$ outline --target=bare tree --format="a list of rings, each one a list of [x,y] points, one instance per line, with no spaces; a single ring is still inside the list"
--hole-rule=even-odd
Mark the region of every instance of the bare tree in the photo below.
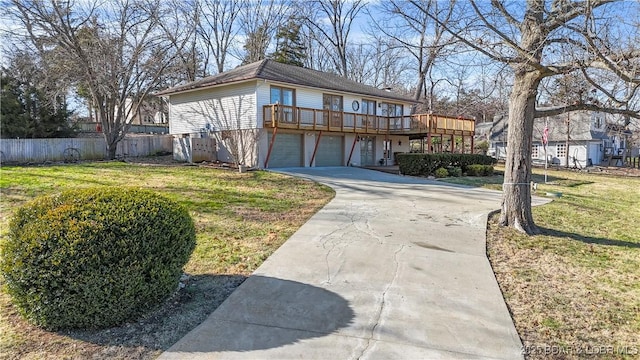
[[[347,57],[348,63],[350,67],[350,79],[361,83],[370,85],[379,88],[392,88],[397,90],[406,88],[405,74],[408,73],[407,68],[409,67],[405,58],[402,53],[401,48],[397,47],[394,42],[379,36],[370,39],[365,43],[356,44],[350,47]]]
[[[196,0],[196,12],[198,16],[196,20],[198,37],[201,41],[200,45],[203,53],[203,64],[204,72],[202,76],[212,75],[214,69],[218,73],[224,72],[233,45],[237,37],[239,30],[237,22],[241,10],[247,7],[247,0]],[[211,63],[214,63],[215,68],[211,69]]]
[[[293,12],[298,14],[304,20],[301,29],[301,37],[306,50],[306,54],[304,63],[304,67],[326,72],[335,72],[335,66],[329,54],[316,35],[313,28],[309,24],[317,20],[317,13],[307,6],[302,6],[307,4],[305,3],[296,3],[295,9]]]
[[[39,44],[44,37],[64,52],[68,62],[65,71],[69,74],[73,74],[78,85],[86,88],[98,114],[106,141],[108,158],[114,159],[118,142],[124,138],[130,126],[133,116],[151,91],[155,90],[162,73],[175,57],[175,52],[170,51],[172,44],[160,35],[159,24],[162,9],[158,4],[142,1],[112,1],[100,5],[67,1],[40,1],[12,0],[12,10],[16,20],[22,23],[27,32],[25,36],[34,44]],[[43,52],[44,61],[49,60]]]
[[[350,75],[348,64],[348,56],[349,36],[351,32],[353,23],[356,18],[368,2],[361,0],[314,0],[308,2],[309,6],[314,10],[318,17],[314,17],[307,15],[306,21],[307,25],[320,46],[322,46],[326,52],[331,58],[338,74],[348,78]]]
[[[414,65],[417,73],[413,96],[417,101],[433,92],[427,89],[427,78],[438,59],[446,54],[448,50],[453,48],[457,40],[445,31],[444,26],[453,21],[455,1],[445,3],[435,0],[422,0],[411,2],[400,0],[381,1],[374,12],[369,12],[374,32],[383,34],[394,41],[396,45],[405,49],[415,61]],[[431,16],[436,17],[439,21],[434,21]],[[433,80],[430,87],[434,86]]]
[[[197,33],[201,28],[201,11],[198,0],[189,1],[179,0],[169,0],[163,12],[162,19],[159,24],[164,33],[162,34],[171,44],[176,53],[176,57],[172,65],[168,69],[163,85],[167,87],[171,87],[185,81],[189,82],[195,80],[200,76],[205,76],[205,74],[201,47]]]
[[[512,227],[528,234],[534,234],[540,232],[532,219],[530,182],[531,178],[531,147],[534,118],[554,115],[575,110],[590,110],[624,114],[633,117],[640,117],[636,102],[640,85],[639,66],[640,52],[636,41],[639,29],[637,23],[627,23],[625,19],[638,20],[640,10],[637,3],[612,4],[607,0],[575,1],[544,1],[508,2],[496,1],[486,2],[472,1],[459,4],[460,22],[445,24],[432,10],[421,5],[420,1],[410,0],[412,4],[421,8],[426,15],[443,26],[445,30],[474,50],[494,60],[509,65],[513,73],[513,83],[509,103],[508,144],[500,225]],[[597,91],[596,96],[607,100],[599,103],[584,101],[573,104],[542,109],[536,107],[536,99],[542,79],[566,74],[581,74]],[[624,8],[625,16],[619,16],[620,8]]]
[[[265,59],[267,56],[267,51],[279,27],[282,26],[289,17],[290,5],[288,1],[276,0],[255,0],[251,1],[247,1],[240,12],[242,28],[246,39],[244,47],[245,52],[242,63],[247,64]]]

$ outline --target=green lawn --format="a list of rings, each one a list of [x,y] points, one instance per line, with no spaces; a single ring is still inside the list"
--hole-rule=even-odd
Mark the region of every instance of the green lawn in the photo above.
[[[68,165],[16,167],[0,167],[0,227],[3,240],[8,220],[16,207],[39,195],[52,193],[70,188],[97,186],[134,186],[154,190],[185,205],[195,221],[197,234],[197,246],[185,270],[190,277],[184,290],[160,309],[146,317],[119,328],[101,331],[47,332],[31,326],[20,319],[5,293],[0,292],[0,358],[114,358],[152,358],[172,344],[206,317],[232,291],[312,215],[333,197],[333,191],[327,187],[310,182],[273,173],[259,171],[242,174],[229,170],[222,170],[199,166],[130,164],[121,162],[97,162]]]
[[[544,184],[543,169],[534,169],[533,180],[539,183],[536,195],[543,196],[552,192],[561,192],[562,196],[550,203],[533,209],[534,220],[544,233],[536,236],[527,236],[510,229],[501,228],[496,224],[497,214],[489,220],[487,243],[489,257],[521,338],[529,352],[529,358],[550,358],[546,350],[563,351],[568,359],[597,355],[597,351],[606,358],[636,358],[640,351],[640,178],[610,176],[568,171],[548,170],[550,184]],[[502,175],[485,178],[458,178],[445,181],[497,189],[501,189]],[[604,345],[606,349],[595,350]]]

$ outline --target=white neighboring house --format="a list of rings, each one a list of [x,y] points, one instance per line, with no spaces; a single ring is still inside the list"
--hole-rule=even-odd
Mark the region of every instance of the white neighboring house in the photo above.
[[[634,151],[628,151],[632,146],[630,139],[633,133],[624,125],[620,125],[620,120],[612,116],[601,112],[585,111],[576,111],[570,113],[544,118],[534,119],[531,155],[533,163],[544,164],[545,154],[545,148],[542,142],[542,135],[546,124],[549,128],[548,143],[546,147],[546,156],[550,164],[572,167],[584,167],[594,165],[623,165],[623,155],[632,156]],[[508,130],[508,116],[496,116],[490,129],[491,154],[500,159],[506,158],[506,142]],[[615,156],[612,161],[610,156]],[[620,158],[617,162],[615,157]]]
[[[551,117],[534,119],[531,155],[533,163],[544,164],[545,150],[542,140],[545,124],[548,126],[548,143],[546,149],[546,155],[550,164],[573,167],[583,167],[602,164],[606,161],[605,155],[607,148],[611,146],[611,139],[608,135],[606,117],[604,113],[587,111],[578,111]],[[508,116],[497,116],[494,120],[490,133],[491,148],[497,158],[506,158],[506,142],[508,130]]]
[[[216,138],[218,160],[259,168],[326,166],[364,166],[394,163],[393,153],[410,151],[409,138],[432,136],[429,134],[445,134],[473,140],[473,120],[411,114],[415,101],[406,96],[358,83],[336,75],[279,63],[272,60],[261,60],[229,71],[165,90],[155,94],[166,98],[169,105],[169,120],[170,134],[177,138]]]

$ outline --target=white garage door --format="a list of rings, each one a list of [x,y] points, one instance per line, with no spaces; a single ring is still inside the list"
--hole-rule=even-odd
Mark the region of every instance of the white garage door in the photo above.
[[[289,167],[298,167],[302,166],[302,134],[296,134],[278,133],[276,136],[272,151],[268,163],[268,168]],[[268,133],[268,142],[271,143],[272,133]]]
[[[319,167],[326,166],[343,166],[344,153],[343,138],[342,136],[322,135],[318,147],[315,160],[315,166]]]

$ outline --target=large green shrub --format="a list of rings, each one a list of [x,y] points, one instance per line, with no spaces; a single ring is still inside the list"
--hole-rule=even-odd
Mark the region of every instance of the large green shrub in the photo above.
[[[447,169],[449,176],[455,177],[459,177],[462,176],[462,170],[460,167],[452,166],[448,166]]]
[[[475,164],[467,166],[467,175],[470,176],[489,176],[493,175],[494,169],[492,165],[486,165]]]
[[[441,167],[441,168],[436,169],[434,173],[436,178],[444,178],[448,176],[449,176],[449,171],[445,168]]]
[[[40,197],[17,210],[9,225],[8,239],[1,246],[0,268],[9,294],[22,315],[32,322],[47,329],[76,328],[97,328],[113,326],[135,318],[157,306],[177,289],[180,275],[195,246],[195,227],[187,211],[173,201],[148,191],[138,189],[102,188],[66,191],[58,195]]]
[[[463,173],[467,172],[467,167],[473,164],[494,165],[497,160],[489,156],[478,154],[452,154],[448,153],[428,154],[416,154],[411,153],[407,154],[399,154],[397,155],[400,172],[405,175],[424,176],[434,175],[437,168],[460,167]]]

